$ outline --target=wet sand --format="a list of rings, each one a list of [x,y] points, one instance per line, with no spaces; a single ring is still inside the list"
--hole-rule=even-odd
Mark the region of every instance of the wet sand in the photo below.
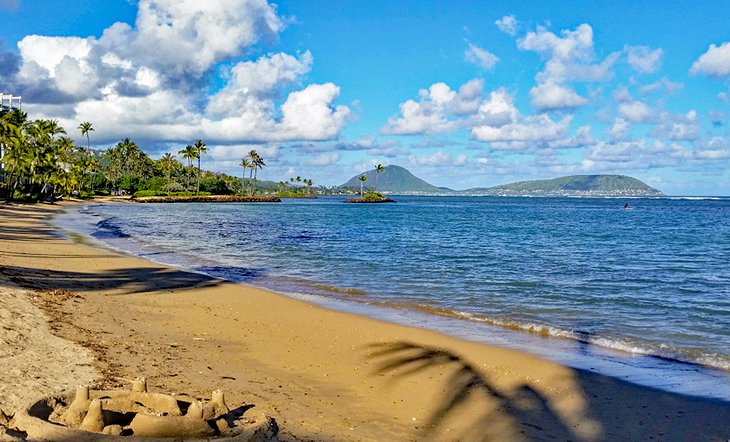
[[[305,441],[383,440],[727,440],[730,436],[730,403],[666,393],[556,364],[518,351],[468,342],[425,330],[395,325],[343,312],[332,311],[271,292],[168,268],[136,258],[58,238],[44,220],[62,206],[2,206],[0,212],[0,343],[12,347],[13,357],[0,357],[0,409],[11,415],[20,399],[52,389],[67,389],[85,381],[104,388],[126,385],[137,376],[146,376],[151,390],[208,397],[213,389],[222,388],[231,404],[247,403],[275,418],[281,429],[280,439]],[[23,310],[24,323],[37,325],[19,328],[17,309]]]

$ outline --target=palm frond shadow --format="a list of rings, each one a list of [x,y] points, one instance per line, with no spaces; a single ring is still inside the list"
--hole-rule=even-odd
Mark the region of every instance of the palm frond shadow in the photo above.
[[[366,358],[380,361],[375,370],[376,374],[391,373],[397,380],[436,367],[443,369],[448,366],[453,372],[444,383],[445,388],[442,396],[428,420],[425,426],[421,428],[423,438],[433,435],[440,426],[444,426],[450,418],[457,419],[460,407],[466,403],[469,398],[474,397],[491,403],[484,402],[484,412],[477,416],[455,440],[476,441],[494,439],[496,435],[487,430],[494,428],[499,417],[489,411],[498,409],[520,428],[521,433],[536,436],[550,434],[564,440],[574,440],[579,439],[550,408],[548,402],[534,389],[527,385],[523,385],[509,393],[501,391],[485,376],[464,359],[446,350],[407,342],[394,342],[370,345]]]

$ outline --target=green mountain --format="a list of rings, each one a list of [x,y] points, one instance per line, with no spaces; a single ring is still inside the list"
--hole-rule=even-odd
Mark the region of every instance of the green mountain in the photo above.
[[[659,191],[649,186],[636,178],[620,175],[580,175],[568,176],[547,180],[525,181],[485,188],[476,188],[460,191],[456,191],[448,188],[434,186],[410,173],[407,169],[390,164],[379,177],[378,190],[388,193],[403,194],[452,195],[536,196],[659,196],[664,195]],[[364,173],[354,176],[340,188],[351,188],[359,190],[360,186],[359,177],[364,174],[369,178],[365,183],[365,188],[375,188],[378,179],[374,170],[370,170]]]
[[[364,188],[374,188],[377,186],[378,191],[390,193],[409,194],[441,194],[454,193],[451,189],[434,186],[415,176],[406,169],[402,167],[393,165],[385,166],[384,172],[377,174],[374,169],[368,171],[353,177],[340,187],[348,188],[360,189],[360,182],[358,178],[362,175],[366,175],[368,179],[364,184]]]
[[[487,188],[481,188],[471,189],[461,192],[467,194],[494,195],[565,196],[662,196],[662,192],[651,187],[639,180],[631,177],[620,175],[575,175],[546,180],[524,181]]]

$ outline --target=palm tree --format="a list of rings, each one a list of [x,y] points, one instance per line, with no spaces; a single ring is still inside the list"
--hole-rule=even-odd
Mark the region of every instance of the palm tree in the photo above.
[[[198,196],[200,188],[201,172],[201,155],[207,152],[206,144],[201,140],[196,140],[194,147],[196,149],[198,162],[198,176],[196,194]]]
[[[250,195],[252,196],[255,195],[256,187],[257,173],[258,169],[262,169],[265,164],[262,158],[255,149],[250,151],[248,155],[251,159],[253,174],[253,181],[251,185]]]
[[[241,191],[241,195],[243,195],[245,191],[245,174],[247,169],[253,169],[253,164],[250,160],[249,162],[248,156],[244,156],[239,164],[242,168],[243,170],[242,174],[241,187],[242,185]]]
[[[312,190],[313,180],[311,179],[305,179],[304,182],[307,187],[307,194],[308,196],[312,196]]]
[[[376,178],[376,192],[379,185],[379,175],[384,172],[385,169],[383,165],[382,164],[378,164],[375,166]]]
[[[368,179],[367,175],[363,174],[358,179],[360,182],[360,193],[362,198],[364,195],[363,190],[363,186],[364,184]]]
[[[192,168],[193,160],[199,157],[199,155],[195,147],[191,145],[187,145],[184,149],[180,150],[178,153],[182,155],[184,159],[188,159],[188,168],[186,172],[186,191],[189,191],[190,184],[189,181],[190,169]]]
[[[94,129],[91,122],[83,122],[77,127],[81,130],[82,136],[87,136],[87,150],[90,151],[90,141],[89,132],[94,131]]]
[[[170,195],[171,179],[171,175],[175,165],[175,157],[171,153],[167,152],[160,160],[161,168],[166,172],[167,180],[167,193],[169,197]]]

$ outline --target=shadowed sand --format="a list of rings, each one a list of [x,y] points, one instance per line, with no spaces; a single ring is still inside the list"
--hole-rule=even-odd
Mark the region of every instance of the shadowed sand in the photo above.
[[[282,440],[568,440],[727,440],[730,436],[730,403],[666,393],[544,361],[522,352],[463,341],[424,330],[395,325],[346,313],[331,311],[274,293],[164,267],[143,260],[71,242],[54,235],[43,219],[61,208],[56,206],[0,207],[0,331],[2,342],[12,342],[16,352],[25,358],[0,358],[0,371],[5,373],[0,389],[0,408],[10,413],[18,403],[10,396],[44,394],[48,388],[73,389],[80,378],[96,376],[97,385],[108,387],[120,386],[143,374],[155,390],[190,393],[204,398],[217,387],[224,390],[232,402],[253,404],[256,410],[272,415],[280,425]],[[25,314],[44,324],[44,309],[50,328],[35,339],[65,338],[72,349],[60,362],[41,347],[25,348],[22,333],[31,334],[37,330],[23,330],[13,335],[12,310],[32,297],[38,307],[24,305]],[[94,368],[80,376],[54,377],[54,373],[75,373],[88,365],[88,357],[73,342],[93,351]],[[53,360],[54,369],[38,374],[31,367]],[[62,296],[47,292],[58,288],[75,296]]]

